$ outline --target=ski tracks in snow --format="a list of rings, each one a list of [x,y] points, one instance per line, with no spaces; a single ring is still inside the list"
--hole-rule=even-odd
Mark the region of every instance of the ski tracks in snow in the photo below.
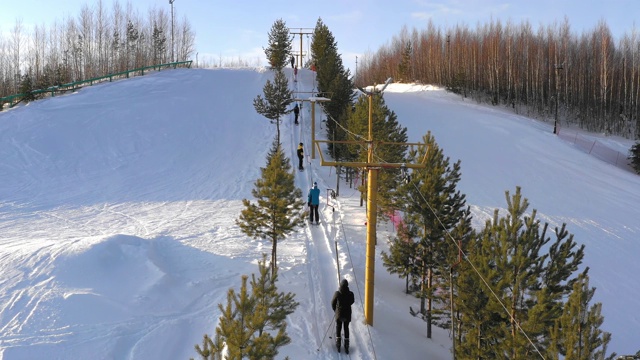
[[[306,250],[306,267],[309,289],[308,294],[315,324],[308,324],[312,336],[316,342],[315,346],[319,351],[317,357],[323,359],[362,358],[363,353],[356,350],[368,348],[364,345],[365,338],[356,334],[354,324],[350,325],[351,335],[351,349],[356,351],[350,355],[337,353],[335,346],[335,329],[334,314],[330,305],[334,292],[338,289],[340,280],[337,259],[348,259],[347,254],[339,253],[335,242],[340,232],[335,218],[341,215],[332,212],[330,218],[327,214],[327,208],[322,209],[322,204],[328,200],[321,193],[320,226],[312,225],[308,223],[304,229],[304,239]],[[290,129],[290,154],[296,178],[296,184],[302,191],[303,199],[306,203],[308,192],[315,180],[321,189],[325,188],[319,170],[317,161],[312,161],[310,154],[312,145],[309,133],[311,129],[310,122],[309,105],[301,108],[298,126],[294,125],[292,117],[287,119],[284,128]],[[297,147],[300,142],[304,144],[305,155],[304,172],[297,171]],[[309,220],[309,208],[305,206],[305,218]],[[293,84],[296,91],[300,82]],[[337,203],[336,212],[341,207]],[[344,263],[341,268],[347,268]],[[359,312],[354,308],[354,314]],[[345,250],[342,246],[338,248]]]

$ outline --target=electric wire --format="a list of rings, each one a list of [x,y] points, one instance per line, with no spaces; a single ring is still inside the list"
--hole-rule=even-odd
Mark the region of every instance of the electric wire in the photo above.
[[[475,265],[471,261],[461,247],[455,240],[443,223],[431,205],[426,199],[415,183],[412,183],[415,189],[429,209],[434,215],[437,221],[444,230],[448,238],[453,242],[465,259],[471,266],[474,271],[480,278],[484,284],[498,302],[508,316],[516,325],[516,326],[525,337],[530,344],[542,359],[546,359],[525,331],[509,312],[506,306],[489,284],[487,280],[483,277]],[[373,156],[381,163],[388,163],[375,154]]]
[[[538,355],[544,360],[545,358],[538,348],[533,342],[530,337],[511,314],[504,303],[482,275],[461,247],[455,240],[449,231],[445,226],[438,215],[414,182],[412,182],[415,189],[429,209],[434,215],[437,221],[442,227],[444,229],[447,236],[458,249],[464,258],[471,266],[474,271],[478,276],[489,291],[498,302],[510,319],[514,322],[516,326],[525,337]]]
[[[351,252],[349,247],[342,217],[339,217],[341,227],[347,254],[351,264],[351,268],[359,298],[362,305],[361,309],[364,314],[364,302],[362,296],[362,292],[358,283],[358,279],[353,263]],[[299,119],[299,124],[300,128],[299,133],[299,138],[304,140],[306,144],[311,144],[310,147],[315,145],[305,141],[311,137],[303,131],[303,112],[301,108]],[[305,150],[305,155],[307,158],[307,168],[308,170],[307,175],[309,183],[311,183],[311,176],[313,165],[310,157]],[[367,325],[367,334],[372,350],[374,359],[377,359],[377,356],[370,328]],[[363,137],[348,130],[331,117],[334,122],[355,138],[359,138],[363,139]],[[339,273],[340,264],[337,252],[337,246],[336,247],[336,265],[338,269],[338,275]],[[328,118],[330,115],[325,111],[323,106],[322,110]],[[352,195],[356,193],[358,189],[355,189]],[[337,244],[337,241],[334,237],[334,242]],[[324,336],[321,345],[324,341]],[[305,147],[303,143],[303,148]],[[332,322],[330,326],[334,323]],[[326,338],[326,331],[325,336]]]
[[[545,358],[538,348],[533,342],[529,336],[516,320],[510,313],[504,303],[482,275],[477,268],[471,261],[461,247],[455,240],[443,223],[431,205],[417,187],[417,186],[414,182],[413,185],[420,196],[429,209],[434,215],[437,221],[445,231],[447,238],[451,240],[458,249],[464,258],[471,266],[474,271],[480,278],[483,283],[487,288],[519,330],[525,337],[529,343],[534,349],[537,354],[544,360]],[[354,133],[343,126],[329,114],[325,110],[322,104],[322,109],[326,116],[338,126],[347,134],[351,136],[354,140],[361,139],[359,140],[370,141],[361,135]],[[341,221],[342,230],[345,238],[345,244],[349,258],[351,259],[350,251],[344,230],[344,223]],[[374,153],[373,155],[379,163],[388,163]],[[356,278],[356,284],[362,305],[362,295]],[[372,337],[370,331],[367,326],[370,340],[372,341]],[[359,144],[366,150],[369,149],[363,144]],[[353,263],[351,260],[352,267],[353,269]],[[353,271],[355,279],[355,271]],[[374,357],[375,355],[375,347],[374,349]]]
[[[348,258],[350,259],[350,261],[352,272],[356,286],[356,287],[362,308],[360,309],[364,312],[364,302],[362,296],[362,292],[359,285],[358,280],[355,269],[353,266],[353,262],[350,249],[348,243],[346,233],[344,227],[344,222],[342,221],[342,217],[339,217],[341,227]],[[323,106],[322,110],[325,115],[333,121],[339,126],[344,129],[346,133],[351,134],[355,138],[361,138],[363,137],[350,131],[345,128],[325,111]],[[367,332],[368,338],[372,348],[374,359],[377,359],[375,348],[372,335],[369,327],[367,327]],[[336,264],[339,272],[340,265],[337,253],[336,254]],[[355,189],[351,196],[357,192],[357,189]],[[333,240],[337,243],[337,240]]]

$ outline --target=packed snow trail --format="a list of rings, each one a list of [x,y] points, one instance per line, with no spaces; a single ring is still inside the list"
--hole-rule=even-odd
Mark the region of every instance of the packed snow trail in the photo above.
[[[290,119],[286,117],[285,131],[290,130],[290,142],[291,158],[297,170],[297,149],[299,142],[304,144],[304,171],[297,171],[296,184],[302,191],[303,199],[306,203],[309,190],[316,181],[321,191],[319,211],[320,215],[320,226],[309,225],[309,208],[305,206],[305,215],[307,222],[305,229],[309,283],[315,321],[314,335],[317,342],[316,346],[320,351],[319,358],[327,358],[328,353],[338,355],[335,346],[335,328],[334,315],[330,303],[334,293],[338,288],[340,280],[337,259],[341,258],[346,262],[339,265],[345,267],[348,255],[336,253],[341,247],[336,246],[337,236],[341,235],[338,226],[342,215],[339,210],[335,212],[337,201],[333,198],[334,206],[328,206],[328,184],[327,169],[331,175],[331,169],[320,166],[320,156],[316,153],[316,159],[312,159],[311,124],[311,102],[303,101],[300,108],[299,125],[294,125],[293,112]],[[360,334],[362,326],[357,326],[361,323],[362,317],[355,279],[350,275],[351,289],[358,300],[353,306],[353,315],[350,327],[350,348],[354,359],[373,359],[372,355],[362,351],[367,348],[368,338]],[[298,71],[298,82],[289,82],[294,92],[294,98],[303,99],[313,96],[315,74],[309,70]],[[315,139],[326,139],[322,118],[326,117],[322,111],[322,107],[317,102],[315,112]]]

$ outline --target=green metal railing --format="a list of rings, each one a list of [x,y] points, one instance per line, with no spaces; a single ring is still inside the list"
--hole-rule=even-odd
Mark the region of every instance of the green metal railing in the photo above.
[[[137,74],[144,75],[146,71],[158,71],[164,68],[171,68],[175,69],[179,66],[184,66],[191,69],[192,60],[187,61],[175,62],[148,66],[107,75],[95,78],[68,83],[50,87],[45,89],[34,90],[29,94],[36,95],[50,93],[52,97],[57,93],[63,93],[69,91],[74,91],[84,86],[107,81],[111,82],[115,79],[124,78],[128,78]],[[15,94],[0,98],[0,108],[6,103],[8,103],[10,108],[17,104],[28,94],[23,93],[21,94]]]

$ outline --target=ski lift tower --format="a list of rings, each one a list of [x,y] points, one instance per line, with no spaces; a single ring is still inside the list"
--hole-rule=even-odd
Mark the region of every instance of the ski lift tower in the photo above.
[[[416,169],[425,167],[424,160],[420,164],[392,163],[378,163],[374,162],[374,150],[376,146],[393,145],[418,146],[425,146],[421,143],[411,143],[377,142],[373,139],[373,109],[372,100],[373,96],[380,96],[385,89],[392,80],[390,77],[380,90],[376,90],[375,85],[372,91],[367,91],[361,88],[358,89],[369,98],[368,130],[368,140],[364,141],[331,141],[317,140],[313,142],[318,149],[321,159],[321,165],[326,166],[342,166],[364,168],[368,169],[367,192],[367,228],[365,278],[365,323],[371,326],[373,325],[373,314],[375,259],[376,231],[377,221],[377,188],[378,170],[386,168],[397,168],[402,169],[405,175],[408,168]],[[368,144],[368,157],[367,162],[344,162],[326,161],[320,148],[320,143],[364,144]],[[428,152],[426,150],[425,157]]]
[[[298,67],[300,70],[303,66],[303,35],[309,35],[313,34],[313,28],[289,28],[290,33],[294,35],[299,35],[300,37],[300,49]]]
[[[310,102],[312,106],[311,109],[311,158],[315,160],[315,148],[314,144],[316,143],[315,136],[315,104],[318,102],[326,102],[330,101],[330,98],[319,96],[311,96],[307,98],[294,98],[294,101],[303,102]],[[311,92],[310,94],[316,94]]]

